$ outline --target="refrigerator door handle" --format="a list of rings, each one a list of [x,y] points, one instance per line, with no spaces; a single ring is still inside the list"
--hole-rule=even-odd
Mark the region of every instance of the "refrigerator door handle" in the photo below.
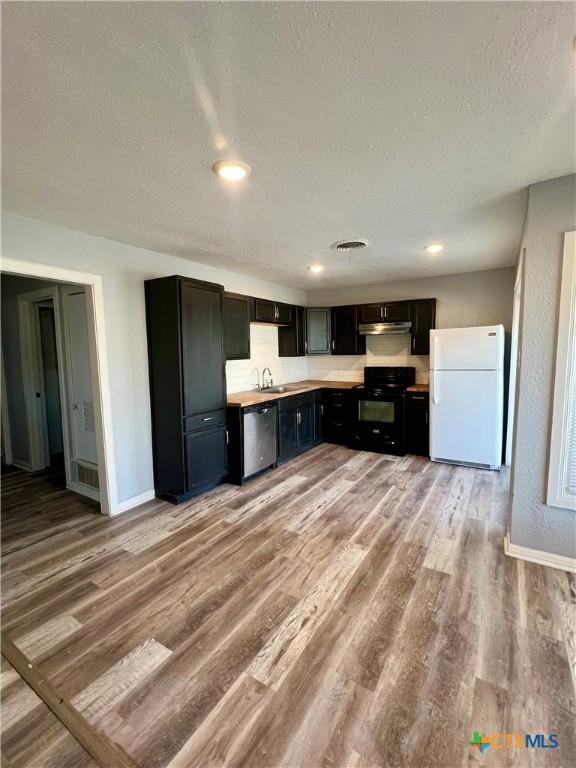
[[[434,334],[433,345],[433,404],[436,405],[439,401],[438,396],[437,373],[437,345],[438,337]]]

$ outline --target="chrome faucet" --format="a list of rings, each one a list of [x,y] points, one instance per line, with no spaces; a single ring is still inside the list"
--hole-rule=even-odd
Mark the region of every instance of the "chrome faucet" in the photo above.
[[[263,369],[262,376],[262,389],[265,389],[273,386],[273,380],[271,372],[271,370],[267,367]],[[266,383],[266,380],[265,375],[267,371],[269,375],[268,383]]]

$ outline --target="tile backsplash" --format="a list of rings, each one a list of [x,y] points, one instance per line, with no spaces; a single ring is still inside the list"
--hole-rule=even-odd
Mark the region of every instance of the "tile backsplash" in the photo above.
[[[412,356],[410,352],[411,335],[383,335],[381,336],[368,336],[366,340],[366,356],[307,356],[308,366],[308,378],[313,379],[363,381],[363,370],[365,366],[413,366],[416,370],[416,382],[421,383],[428,383],[429,356]]]
[[[278,329],[274,326],[250,324],[251,358],[247,360],[227,361],[226,366],[227,390],[229,394],[254,388],[262,376],[262,371],[266,366],[271,369],[274,382],[278,384],[309,379],[307,357],[283,358],[278,357]]]
[[[427,383],[429,360],[427,356],[417,357],[410,354],[410,336],[377,336],[367,337],[367,345],[366,356],[336,356],[328,355],[293,358],[278,358],[278,331],[276,327],[252,324],[250,329],[251,335],[251,360],[227,361],[226,368],[228,393],[248,390],[255,387],[264,367],[270,367],[275,383],[279,384],[307,379],[332,380],[363,381],[363,370],[366,365],[411,366],[416,367],[416,382]]]

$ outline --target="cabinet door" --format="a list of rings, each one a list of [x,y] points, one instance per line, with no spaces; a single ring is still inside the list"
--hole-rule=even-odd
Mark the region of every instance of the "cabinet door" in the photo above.
[[[358,308],[358,319],[360,323],[368,323],[381,322],[383,319],[383,304],[370,304],[368,305],[360,305]]]
[[[311,355],[318,354],[329,354],[331,345],[330,321],[331,311],[329,308],[307,308],[306,313],[307,321],[306,325],[307,341],[307,354]]]
[[[182,281],[181,286],[181,333],[184,415],[226,407],[225,372],[223,342],[222,291],[220,287]]]
[[[224,293],[223,300],[223,319],[225,359],[229,360],[250,359],[250,297],[228,293]]]
[[[276,322],[284,324],[292,324],[293,320],[293,309],[294,309],[291,305],[281,304],[276,304]]]
[[[293,357],[305,355],[305,312],[303,307],[294,306],[292,309],[292,324],[288,326],[282,326],[278,328],[278,343],[279,357]]]
[[[276,304],[269,301],[256,298],[255,301],[255,306],[254,317],[256,322],[269,323],[273,324],[276,323]]]
[[[436,299],[424,299],[411,302],[412,339],[411,344],[411,351],[413,355],[430,355],[430,330],[435,328]]]
[[[313,403],[312,401],[300,407],[297,412],[298,440],[298,447],[303,448],[314,442],[314,410]]]
[[[387,322],[392,322],[409,321],[411,318],[411,303],[408,301],[404,301],[400,302],[391,302],[384,304],[384,320]]]
[[[216,428],[185,435],[184,439],[185,444],[187,492],[192,492],[197,488],[224,478],[227,473],[227,449],[226,426]]]
[[[429,456],[429,412],[428,407],[416,406],[408,404],[407,410],[406,427],[406,445],[408,453]]]
[[[337,355],[348,355],[365,354],[366,344],[366,336],[359,336],[357,329],[357,307],[353,306],[333,307],[331,312],[332,334],[332,354]]]
[[[278,415],[278,455],[280,459],[287,457],[296,451],[298,444],[298,422],[297,409],[294,410],[280,411]]]
[[[322,418],[323,406],[320,398],[314,400],[313,406],[314,432],[313,436],[314,442],[320,442],[322,439]]]

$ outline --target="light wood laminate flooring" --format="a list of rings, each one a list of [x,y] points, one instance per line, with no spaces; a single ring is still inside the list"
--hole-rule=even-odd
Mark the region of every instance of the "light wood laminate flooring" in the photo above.
[[[157,501],[111,519],[97,514],[95,505],[53,484],[47,476],[12,471],[3,477],[2,630],[61,696],[142,768],[237,766],[300,768],[514,766],[576,766],[574,668],[575,579],[565,573],[507,558],[502,550],[508,509],[504,474],[432,463],[420,457],[395,458],[324,444],[240,488],[226,484],[180,507]],[[96,765],[4,660],[2,670],[2,754],[9,766],[80,768]],[[559,749],[479,750],[468,745],[474,733],[558,733]]]

